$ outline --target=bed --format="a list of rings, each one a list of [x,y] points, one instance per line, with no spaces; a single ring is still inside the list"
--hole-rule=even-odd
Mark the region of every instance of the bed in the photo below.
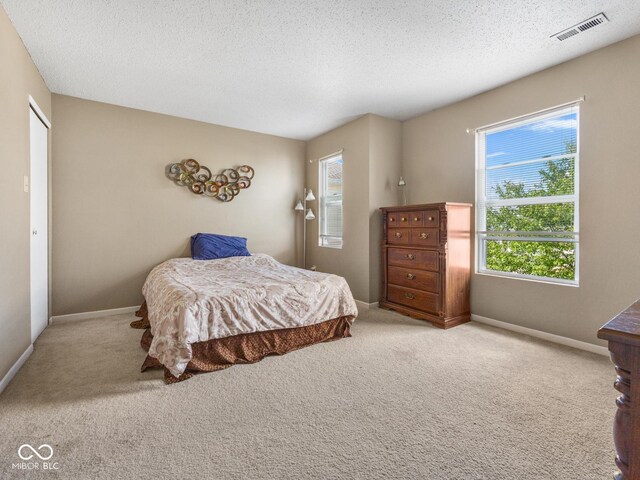
[[[141,370],[153,367],[163,368],[166,383],[175,383],[191,377],[194,373],[219,370],[240,363],[254,363],[269,355],[280,355],[308,346],[351,336],[350,328],[357,315],[357,307],[345,279],[335,275],[310,271],[283,265],[265,253],[212,260],[196,260],[189,258],[178,258],[165,261],[150,272],[143,287],[145,302],[136,314],[142,319],[132,323],[131,327],[145,329],[140,343],[148,353]]]

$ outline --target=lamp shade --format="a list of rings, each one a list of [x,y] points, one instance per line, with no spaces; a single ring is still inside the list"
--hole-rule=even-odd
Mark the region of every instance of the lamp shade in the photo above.
[[[311,201],[315,200],[315,196],[313,194],[312,190],[310,189],[307,194],[306,199],[307,201]]]
[[[295,204],[294,210],[299,211],[305,210],[304,209],[303,205],[301,201],[302,200],[298,200],[296,206]]]
[[[313,209],[308,209],[307,214],[306,212],[305,219],[308,220],[314,220],[315,218],[315,216],[312,210]]]

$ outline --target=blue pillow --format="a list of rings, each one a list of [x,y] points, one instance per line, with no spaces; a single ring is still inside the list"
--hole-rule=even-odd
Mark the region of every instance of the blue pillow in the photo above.
[[[247,239],[242,237],[227,236],[223,235],[199,233],[191,237],[191,255],[193,259],[202,260],[207,260],[224,258],[236,256],[251,256],[246,246]]]

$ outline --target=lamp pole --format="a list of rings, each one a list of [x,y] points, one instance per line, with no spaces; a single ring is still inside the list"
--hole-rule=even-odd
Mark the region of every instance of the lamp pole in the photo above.
[[[306,196],[307,194],[307,190],[308,189],[304,188],[303,193],[303,204],[304,208],[303,213],[304,211],[303,222],[303,269],[306,269],[306,222],[307,202]]]
[[[306,221],[315,219],[315,216],[311,208],[307,209],[307,201],[312,201],[316,199],[311,189],[308,190],[304,187],[303,194],[303,199],[298,201],[295,207],[296,211],[304,211],[303,220],[303,268],[306,269]]]

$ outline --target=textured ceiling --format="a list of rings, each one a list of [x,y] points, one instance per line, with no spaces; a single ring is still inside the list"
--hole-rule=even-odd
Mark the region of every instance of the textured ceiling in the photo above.
[[[640,0],[267,0],[0,0],[52,92],[299,139],[309,139],[366,112],[403,120],[472,95],[639,33],[640,29]],[[610,22],[561,42],[548,36],[604,10]]]

